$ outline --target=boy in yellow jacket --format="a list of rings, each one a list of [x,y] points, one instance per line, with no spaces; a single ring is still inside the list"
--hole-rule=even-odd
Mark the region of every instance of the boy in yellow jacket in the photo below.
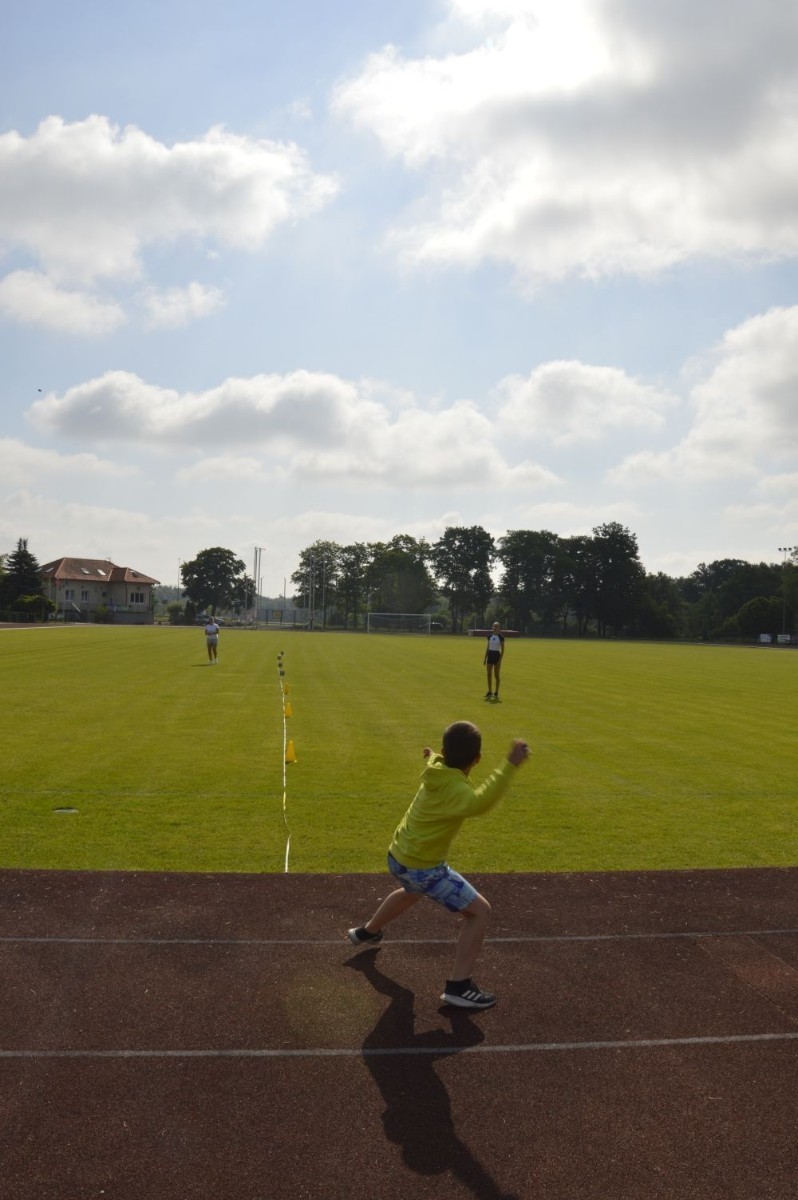
[[[508,786],[516,768],[530,756],[527,743],[517,738],[512,742],[505,761],[477,788],[469,778],[470,771],[481,759],[481,733],[473,723],[458,720],[444,731],[440,755],[426,747],[423,752],[427,761],[420,788],[394,834],[388,854],[388,869],[401,886],[387,897],[365,925],[348,930],[349,939],[357,946],[374,945],[383,939],[382,928],[425,896],[463,917],[451,977],[447,980],[441,999],[447,1004],[470,1009],[486,1009],[497,1003],[495,995],[482,991],[470,976],[485,936],[491,911],[489,903],[470,883],[445,862],[450,846],[465,819],[485,813],[497,803]]]

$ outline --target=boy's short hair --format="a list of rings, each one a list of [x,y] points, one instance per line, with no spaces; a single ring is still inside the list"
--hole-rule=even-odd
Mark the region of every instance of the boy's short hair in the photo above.
[[[481,732],[473,723],[466,721],[456,721],[445,729],[443,736],[442,747],[444,760],[447,766],[460,769],[470,766],[479,756],[481,752]]]

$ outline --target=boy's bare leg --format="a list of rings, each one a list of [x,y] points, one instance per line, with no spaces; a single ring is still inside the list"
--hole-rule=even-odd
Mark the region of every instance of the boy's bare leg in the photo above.
[[[414,894],[406,892],[402,887],[387,896],[370,920],[366,923],[365,928],[369,933],[377,933],[388,923],[399,916],[422,898],[422,894]]]
[[[478,893],[476,898],[460,914],[463,920],[457,944],[455,960],[451,976],[452,981],[469,979],[483,942],[489,922],[491,910],[490,903]]]

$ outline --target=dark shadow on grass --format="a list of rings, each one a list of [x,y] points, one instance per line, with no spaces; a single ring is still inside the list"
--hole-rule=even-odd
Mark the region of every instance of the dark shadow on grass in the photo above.
[[[382,1120],[386,1137],[400,1147],[404,1161],[410,1170],[426,1177],[449,1172],[469,1188],[476,1200],[519,1200],[516,1196],[502,1192],[496,1182],[457,1134],[452,1116],[450,1096],[435,1069],[436,1061],[481,1043],[485,1035],[464,1010],[444,1008],[440,1010],[452,1027],[416,1035],[414,1028],[413,993],[383,973],[376,963],[377,949],[369,949],[346,961],[346,967],[360,971],[377,992],[390,998],[390,1003],[363,1042],[363,1059],[385,1102]],[[483,1099],[475,1094],[473,1104],[479,1108]],[[388,1053],[398,1047],[407,1053]]]

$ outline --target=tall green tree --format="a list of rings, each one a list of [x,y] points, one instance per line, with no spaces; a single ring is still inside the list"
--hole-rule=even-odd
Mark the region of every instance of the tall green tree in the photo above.
[[[708,593],[717,593],[721,586],[733,577],[740,568],[746,565],[744,560],[734,559],[715,560],[708,564],[702,562],[683,582],[683,590],[685,598],[688,602],[695,602]]]
[[[34,555],[28,550],[28,538],[19,538],[15,550],[6,556],[2,575],[0,575],[0,608],[14,610],[21,598],[26,597],[44,598],[44,592],[40,566]],[[29,607],[31,602],[27,602],[23,607]]]
[[[761,634],[767,634],[774,638],[781,632],[782,618],[782,601],[775,597],[758,596],[751,599],[742,605],[732,621],[744,638],[757,640]]]
[[[635,631],[645,637],[661,639],[671,639],[679,636],[684,632],[686,604],[683,598],[677,581],[660,572],[655,574],[646,574],[637,605],[634,621]]]
[[[436,600],[436,588],[428,566],[430,548],[425,540],[403,534],[393,537],[389,543],[370,543],[370,560],[365,573],[368,609],[373,612],[408,613],[421,613],[428,609]]]
[[[299,568],[291,575],[291,581],[297,590],[295,600],[301,607],[311,610],[313,619],[319,611],[322,615],[322,625],[326,624],[326,616],[328,609],[336,603],[341,548],[337,542],[319,539],[299,554]]]
[[[726,622],[733,619],[744,603],[762,594],[767,595],[773,591],[772,582],[763,587],[759,586],[761,575],[744,560],[727,558],[706,563],[702,562],[690,576],[680,581],[683,595],[688,604],[687,621],[687,631],[690,636],[706,639],[718,636]]]
[[[495,590],[490,571],[494,561],[496,549],[493,537],[482,526],[448,527],[440,539],[430,549],[432,567],[441,592],[448,601],[452,624],[452,632],[462,632],[464,617],[473,611],[484,624],[486,608]]]
[[[353,624],[357,626],[358,615],[365,611],[367,594],[366,582],[368,566],[371,560],[371,551],[366,543],[354,543],[340,548],[338,559],[339,576],[337,588],[338,596],[338,608],[343,620],[344,627],[348,629],[351,616]]]
[[[199,609],[215,613],[221,609],[235,608],[246,591],[245,563],[231,551],[218,546],[201,551],[193,560],[181,564],[181,575],[183,590],[181,594]]]
[[[618,634],[628,622],[632,620],[640,594],[645,572],[640,561],[636,536],[616,521],[593,528],[592,551],[595,568],[594,614],[597,632],[600,637],[605,637],[610,627]]]
[[[596,568],[594,548],[594,539],[586,535],[575,535],[561,540],[556,572],[555,590],[559,598],[564,634],[568,627],[569,616],[573,615],[578,636],[585,636],[595,610]]]
[[[560,548],[560,538],[548,531],[534,531],[520,530],[509,532],[498,540],[496,556],[503,569],[499,587],[500,594],[511,614],[511,618],[516,628],[525,633],[535,613],[545,625],[559,609],[553,591]]]

